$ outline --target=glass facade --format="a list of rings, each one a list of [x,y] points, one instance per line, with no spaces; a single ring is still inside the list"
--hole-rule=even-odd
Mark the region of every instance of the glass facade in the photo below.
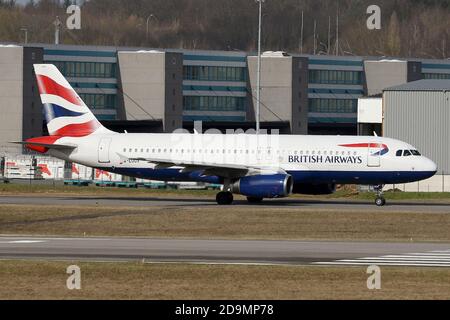
[[[357,106],[358,100],[354,99],[309,99],[309,112],[320,113],[357,113]]]
[[[363,85],[363,72],[357,71],[348,71],[326,70],[309,70],[309,83],[314,84],[340,84],[359,85]]]
[[[189,111],[246,111],[245,104],[246,98],[240,97],[234,97],[226,96],[228,97],[218,96],[183,96],[183,106],[184,110]]]
[[[186,80],[211,81],[246,81],[246,68],[238,67],[230,67],[208,66],[184,66],[183,71],[183,79]]]
[[[91,78],[116,78],[116,63],[88,62],[53,61],[49,61],[49,63],[53,63],[61,72],[64,76],[69,77],[77,77],[84,78],[82,77]]]
[[[80,97],[90,109],[116,109],[116,95],[104,94],[87,94],[83,93],[78,95],[80,96]]]
[[[449,74],[439,73],[425,73],[423,74],[425,79],[450,79],[450,72]]]

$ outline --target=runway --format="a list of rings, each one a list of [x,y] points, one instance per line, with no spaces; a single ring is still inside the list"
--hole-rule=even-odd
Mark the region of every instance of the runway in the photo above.
[[[20,196],[0,196],[0,204],[41,205],[80,206],[141,207],[163,206],[166,207],[194,207],[217,206],[215,199],[202,198],[160,197],[155,197],[91,196],[64,196],[42,195],[22,195]],[[343,199],[335,200],[318,200],[291,198],[267,200],[261,204],[251,205],[245,200],[236,200],[232,207],[246,206],[245,207],[253,206],[269,208],[314,208],[344,210],[366,210],[408,212],[433,212],[450,213],[450,203],[427,201],[429,202],[411,201],[389,201],[385,207],[376,207],[372,201],[364,201]]]
[[[450,267],[450,244],[414,243],[347,242],[301,241],[257,241],[235,240],[205,240],[133,238],[63,238],[41,237],[0,237],[0,259],[28,259],[118,261],[132,261],[186,263],[229,264],[275,264],[298,265],[366,265],[370,264],[435,267]]]

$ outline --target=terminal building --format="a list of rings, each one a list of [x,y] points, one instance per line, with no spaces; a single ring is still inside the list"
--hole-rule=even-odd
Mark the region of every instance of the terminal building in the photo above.
[[[46,134],[42,114],[42,108],[32,68],[33,63],[52,63],[56,65],[103,124],[115,131],[142,132],[169,132],[182,127],[192,131],[195,121],[203,121],[203,129],[214,128],[221,129],[240,128],[245,130],[255,127],[257,56],[253,53],[234,51],[204,51],[86,46],[31,44],[26,46],[0,45],[0,153],[23,152],[8,143]],[[423,79],[450,79],[450,60],[405,59],[391,60],[373,57],[309,55],[287,54],[283,52],[265,52],[262,58],[261,89],[261,120],[263,129],[278,129],[283,134],[371,134],[375,131],[382,131],[382,126],[358,124],[358,98],[380,96],[385,88]]]

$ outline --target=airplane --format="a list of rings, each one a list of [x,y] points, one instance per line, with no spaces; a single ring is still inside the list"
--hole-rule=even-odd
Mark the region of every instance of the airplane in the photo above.
[[[109,172],[137,178],[165,181],[190,181],[224,185],[216,197],[218,205],[232,205],[234,193],[246,196],[249,203],[258,203],[267,198],[282,198],[294,194],[306,194],[310,195],[331,194],[336,191],[336,185],[351,184],[374,186],[377,194],[375,202],[376,206],[384,206],[386,202],[383,196],[383,186],[387,184],[399,184],[419,181],[432,177],[437,171],[437,166],[433,161],[421,155],[417,149],[407,143],[393,139],[375,136],[325,136],[254,134],[197,134],[178,132],[168,134],[120,133],[110,131],[102,125],[56,67],[51,64],[35,64],[34,68],[45,115],[49,136],[33,138],[18,143],[36,152],[50,155],[60,159]]]

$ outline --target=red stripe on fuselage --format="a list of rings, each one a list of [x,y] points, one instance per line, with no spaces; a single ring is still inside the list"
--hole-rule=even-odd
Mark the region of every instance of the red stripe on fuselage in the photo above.
[[[383,147],[381,148],[386,149],[388,145],[376,143],[359,143],[357,144],[350,144],[338,145],[342,147],[360,148],[378,148]]]
[[[76,93],[71,89],[65,87],[59,84],[50,78],[46,76],[42,75],[37,75],[37,80],[40,94],[44,94],[55,95],[60,97],[75,105],[82,106],[82,104],[77,97]]]
[[[78,124],[70,124],[59,129],[52,133],[52,136],[69,137],[82,137],[87,136],[93,133],[94,132],[101,126],[99,122],[95,119],[86,123]]]

